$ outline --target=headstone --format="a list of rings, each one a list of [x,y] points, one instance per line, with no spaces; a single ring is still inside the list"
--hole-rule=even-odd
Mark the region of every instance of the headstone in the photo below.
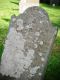
[[[19,5],[19,13],[23,13],[27,8],[34,6],[39,6],[39,0],[20,0]]]
[[[7,36],[7,38],[5,42],[4,52],[3,52],[1,60],[0,72],[3,76],[4,75],[15,78],[16,79],[11,79],[11,78],[7,80],[43,80],[44,73],[46,65],[47,65],[48,57],[49,57],[53,42],[55,38],[57,32],[57,28],[51,26],[53,25],[51,23],[46,12],[41,8],[34,6],[36,7],[31,7],[26,10],[23,14],[21,14],[18,16],[17,17],[15,16],[12,17],[10,25],[9,32]]]
[[[60,0],[50,0],[50,4],[52,5],[55,4],[55,7],[56,6],[60,5]],[[53,6],[53,7],[54,7],[54,6]]]
[[[55,7],[55,4],[52,4],[53,7]]]

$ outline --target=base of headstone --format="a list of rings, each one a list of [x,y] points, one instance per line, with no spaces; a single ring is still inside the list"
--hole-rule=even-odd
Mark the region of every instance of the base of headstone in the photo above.
[[[4,77],[0,72],[0,80],[17,80],[15,78],[8,76],[4,75]]]

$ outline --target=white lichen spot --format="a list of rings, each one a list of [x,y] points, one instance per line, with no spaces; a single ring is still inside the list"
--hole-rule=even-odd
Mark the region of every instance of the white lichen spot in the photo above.
[[[37,36],[34,41],[35,42],[37,42],[38,38]]]
[[[46,21],[47,23],[49,22],[47,21]]]
[[[44,64],[40,65],[43,67],[44,67]]]
[[[26,25],[28,26],[24,26],[27,28],[29,28],[29,25]]]
[[[16,18],[12,18],[13,23],[15,20],[16,22]]]
[[[23,20],[21,19],[17,19],[17,26],[18,24],[17,30],[23,30],[24,26],[23,28]]]
[[[17,25],[19,25],[23,24],[23,20],[21,19],[17,19]]]
[[[17,27],[17,31],[22,30],[23,30],[24,26],[23,28],[23,25],[21,25]]]
[[[40,33],[39,32],[35,32],[35,36],[40,36]]]
[[[41,57],[41,61],[44,62],[45,60],[45,58],[43,57]]]
[[[41,29],[40,31],[40,35],[42,33]]]
[[[26,28],[27,29],[32,28],[32,25],[30,24],[25,26]]]
[[[31,57],[33,57],[34,51],[33,49],[29,49],[27,54]]]
[[[39,75],[40,76],[43,74],[40,72]]]
[[[45,21],[40,21],[40,23],[43,23]]]
[[[36,66],[36,67],[31,68],[30,72],[30,76],[34,76],[36,73],[39,68],[40,70],[40,66]]]
[[[34,47],[37,48],[39,46],[36,44],[34,44]]]
[[[40,52],[39,55],[40,56],[42,56],[44,54]]]
[[[39,41],[41,42],[38,44],[43,45],[43,41]]]

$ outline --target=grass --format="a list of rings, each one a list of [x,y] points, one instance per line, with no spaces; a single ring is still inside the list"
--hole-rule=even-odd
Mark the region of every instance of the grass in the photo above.
[[[54,7],[53,7],[49,5],[44,4],[40,4],[40,6],[46,10],[52,23],[54,27],[57,26],[58,27],[58,31],[56,39],[54,43],[53,49],[51,55],[50,59],[49,60],[47,69],[45,75],[45,80],[60,80],[60,6]],[[9,22],[11,18],[11,17],[13,14],[18,15],[19,14],[18,9],[18,2],[20,1],[16,0],[0,0],[0,58],[1,58],[4,47],[4,43],[8,32]]]
[[[50,6],[52,5],[41,4],[41,5],[47,12],[51,21],[52,21],[53,25],[60,27],[60,6],[54,7]]]

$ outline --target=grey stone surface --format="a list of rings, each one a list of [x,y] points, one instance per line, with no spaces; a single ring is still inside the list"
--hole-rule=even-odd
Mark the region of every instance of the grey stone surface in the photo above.
[[[48,59],[52,46],[54,40],[57,32],[57,28],[53,27],[52,26],[52,25],[46,12],[42,9],[38,7],[32,7],[30,8],[29,8],[22,14],[16,17],[17,16],[13,16],[10,23],[9,34],[8,32],[7,38],[5,42],[5,46],[1,61],[0,72],[2,75],[11,76],[9,77],[14,77],[15,79],[16,80],[42,80],[44,74],[45,68],[47,64]],[[7,80],[11,80],[13,79],[9,79]]]

